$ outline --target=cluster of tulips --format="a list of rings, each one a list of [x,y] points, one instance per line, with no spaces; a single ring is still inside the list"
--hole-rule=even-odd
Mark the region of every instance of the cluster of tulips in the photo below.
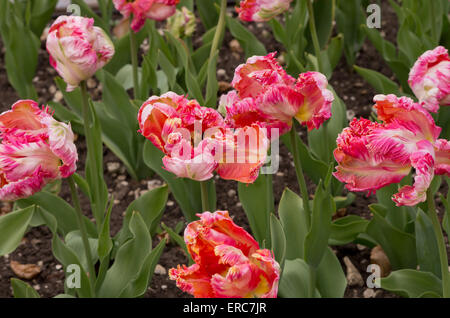
[[[324,74],[314,71],[303,72],[296,78],[289,75],[278,62],[274,52],[264,56],[253,56],[235,70],[231,91],[220,97],[218,110],[201,105],[199,101],[170,91],[158,96],[151,96],[140,107],[136,121],[141,134],[164,154],[159,164],[175,176],[200,182],[202,186],[203,212],[196,215],[201,218],[188,224],[184,233],[185,246],[194,263],[190,266],[179,266],[170,270],[169,275],[179,288],[197,297],[276,297],[283,268],[275,246],[266,250],[244,229],[236,225],[226,211],[209,212],[206,184],[216,174],[221,178],[252,185],[258,179],[261,167],[266,164],[272,141],[290,132],[303,207],[309,214],[310,204],[295,143],[297,122],[311,131],[320,129],[332,116],[333,93]],[[392,95],[378,95],[374,97],[376,120],[355,119],[339,134],[334,155],[337,165],[333,175],[351,191],[364,191],[370,194],[391,184],[397,184],[414,170],[414,185],[403,185],[392,198],[397,206],[415,206],[429,199],[431,184],[435,175],[450,176],[450,141],[439,138],[441,130],[432,116],[442,106],[450,106],[450,59],[446,49],[440,46],[423,54],[411,69],[409,83],[418,100]],[[43,190],[46,185],[58,179],[68,178],[71,186],[73,201],[77,203],[76,182],[80,188],[82,183],[75,177],[78,156],[70,123],[57,122],[48,106],[41,108],[33,100],[20,100],[0,116],[0,200],[12,201],[27,198]],[[89,165],[99,164],[91,149],[100,139],[94,132],[96,120],[95,108],[87,93],[86,81],[107,64],[114,57],[115,49],[108,35],[89,18],[74,16],[59,16],[49,30],[46,45],[51,64],[66,83],[67,93],[81,87],[83,115]],[[174,15],[178,0],[113,0],[114,4],[134,33],[140,31],[147,19],[164,20]],[[236,10],[243,21],[267,21],[288,9],[291,1],[266,1],[244,0]],[[81,221],[80,229],[88,264],[89,280],[96,276],[88,239]],[[175,23],[186,26],[192,18],[185,11]],[[436,234],[441,248],[445,248],[440,229]],[[101,229],[104,217],[96,215],[97,226]],[[448,284],[449,274],[443,270],[442,279]],[[102,283],[90,282],[94,287]],[[98,173],[99,169],[89,172]]]

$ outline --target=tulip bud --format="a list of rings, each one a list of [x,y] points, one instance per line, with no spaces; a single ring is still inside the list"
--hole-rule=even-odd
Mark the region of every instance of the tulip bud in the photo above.
[[[108,63],[114,55],[114,47],[112,42],[102,29],[94,26],[94,21],[93,19],[76,16],[59,16],[50,28],[46,44],[47,50],[50,56],[50,63],[57,71],[67,84],[67,91],[72,91],[78,86],[80,82],[89,79],[99,69]]]
[[[174,37],[179,38],[190,37],[195,32],[196,26],[196,19],[194,14],[185,7],[180,10],[176,10],[175,14],[167,20],[167,29]]]
[[[293,0],[242,0],[240,3],[240,7],[235,8],[237,11],[241,20],[251,22],[251,21],[258,22],[262,22],[267,21],[289,9],[290,4]]]
[[[434,49],[427,51],[418,58],[410,72],[408,82],[412,90],[423,106],[426,109],[433,112],[437,112],[439,108],[439,105],[446,106],[450,106],[450,58],[447,49],[441,46],[439,46]]]

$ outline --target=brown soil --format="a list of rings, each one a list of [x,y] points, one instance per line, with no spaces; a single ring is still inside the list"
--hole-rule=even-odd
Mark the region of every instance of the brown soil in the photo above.
[[[23,263],[40,264],[43,270],[38,276],[29,282],[43,297],[51,297],[63,292],[64,273],[51,253],[51,235],[48,229],[44,227],[30,229],[21,245],[11,254],[0,258],[0,297],[11,297],[10,279],[16,277],[9,266],[11,259]],[[349,110],[353,111],[355,116],[368,116],[375,92],[366,82],[348,67],[343,56],[330,81],[340,97],[344,99]],[[111,223],[112,235],[121,228],[123,212],[139,191],[147,189],[147,180],[140,182],[131,179],[123,166],[117,172],[109,173],[106,168],[107,163],[120,161],[106,148],[104,153],[105,171],[105,180],[111,193],[118,200],[113,209]],[[218,209],[229,211],[236,223],[250,231],[246,217],[237,197],[237,183],[216,178]],[[278,174],[274,176],[274,188],[277,205],[286,186],[298,193],[297,181],[291,165],[291,157],[286,148],[282,145],[280,169]],[[40,61],[35,85],[38,90],[39,102],[44,103],[53,99],[55,95],[50,92],[55,72],[48,62],[48,55],[43,44],[39,57]],[[167,275],[155,275],[145,297],[157,298],[190,297],[178,289],[173,281],[169,280]],[[225,69],[225,76],[219,80],[231,81],[236,66],[244,62],[243,54],[229,54],[229,44],[232,39],[231,35],[227,32],[219,61],[218,69]],[[391,73],[370,43],[366,41],[359,53],[356,64],[365,67],[377,70],[390,77]],[[355,244],[334,248],[340,260],[347,255],[366,279],[365,269],[369,263],[370,249],[360,251]],[[0,44],[0,106],[0,111],[6,110],[19,98],[8,82],[4,65],[4,55]],[[166,270],[179,264],[186,264],[187,258],[181,248],[170,242],[166,247],[159,262]],[[162,222],[173,228],[180,221],[184,222],[183,214],[170,195]],[[348,209],[348,213],[360,215],[369,218],[368,204],[373,203],[376,199],[358,194],[355,201]],[[385,6],[383,18],[383,29],[390,40],[395,39],[395,32],[397,25],[395,16],[390,8]],[[80,158],[78,173],[83,174],[85,153],[85,140],[81,137],[76,140]],[[363,297],[364,288],[356,287],[348,287],[344,297]],[[280,46],[272,39],[267,37],[261,39],[269,51],[279,50]],[[261,34],[262,28],[268,28],[263,24],[249,24],[249,27],[257,36]],[[70,196],[66,182],[63,182],[61,196],[70,202]],[[82,207],[85,211],[89,210],[88,200],[82,197]],[[380,291],[377,297],[393,297],[388,292]],[[98,90],[92,89],[91,92],[98,98]],[[9,208],[7,204],[3,204],[2,211]],[[313,191],[313,185],[309,182],[309,189]],[[158,243],[159,238],[155,237],[154,244]]]

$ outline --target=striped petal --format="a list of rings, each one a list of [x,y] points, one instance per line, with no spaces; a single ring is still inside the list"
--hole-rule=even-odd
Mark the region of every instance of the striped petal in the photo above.
[[[400,189],[398,193],[393,196],[393,201],[396,202],[397,206],[413,206],[425,201],[427,197],[426,193],[434,177],[434,150],[432,144],[426,140],[419,142],[418,146],[419,150],[411,155],[411,165],[415,168],[416,174],[414,178],[414,186],[405,186]]]

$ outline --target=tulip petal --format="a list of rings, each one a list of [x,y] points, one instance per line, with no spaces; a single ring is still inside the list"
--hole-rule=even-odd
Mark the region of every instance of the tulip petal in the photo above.
[[[253,98],[257,97],[263,88],[268,85],[278,84],[291,85],[295,84],[295,79],[288,75],[279,64],[275,58],[276,53],[273,52],[265,56],[254,56],[249,58],[246,63],[241,65],[236,68],[234,77],[231,84],[237,91],[240,98],[253,97]]]
[[[347,184],[346,187],[351,191],[366,191],[373,192],[389,184],[398,182],[409,173],[411,167],[400,161],[396,161],[396,158],[387,157],[370,151],[369,138],[373,132],[382,127],[380,124],[364,119],[354,119],[348,128],[344,129],[337,139],[338,148],[334,152],[334,157],[338,163],[337,170],[333,175],[339,180]]]
[[[389,95],[375,95],[374,100],[375,104],[374,108],[376,109],[378,118],[388,124],[395,123],[400,126],[413,132],[416,136],[415,140],[419,141],[423,139],[433,142],[438,138],[442,129],[440,127],[436,126],[434,121],[430,114],[418,104],[413,102],[409,97],[399,97],[391,94]]]
[[[442,139],[438,139],[434,145],[435,149],[435,173],[438,175],[446,175],[450,178],[450,143],[448,140]]]
[[[414,178],[414,186],[405,186],[400,189],[398,193],[393,196],[393,201],[396,202],[397,206],[413,206],[425,201],[427,197],[426,193],[434,177],[434,150],[432,144],[425,140],[418,143],[419,150],[411,155],[411,163],[416,171],[416,175]]]
[[[177,269],[173,268],[169,270],[169,276],[171,280],[176,280],[177,287],[184,291],[193,295],[197,298],[211,298],[215,296],[210,283],[210,276],[206,273],[202,271],[199,265],[195,264],[187,268],[184,264],[183,267],[178,265]]]
[[[304,103],[299,107],[295,117],[301,124],[306,124],[310,131],[314,128],[318,129],[323,123],[331,117],[331,106],[334,99],[333,93],[329,90],[327,88],[328,83],[326,78],[323,74],[316,72],[301,73],[297,81],[296,88],[297,91],[304,96]]]

